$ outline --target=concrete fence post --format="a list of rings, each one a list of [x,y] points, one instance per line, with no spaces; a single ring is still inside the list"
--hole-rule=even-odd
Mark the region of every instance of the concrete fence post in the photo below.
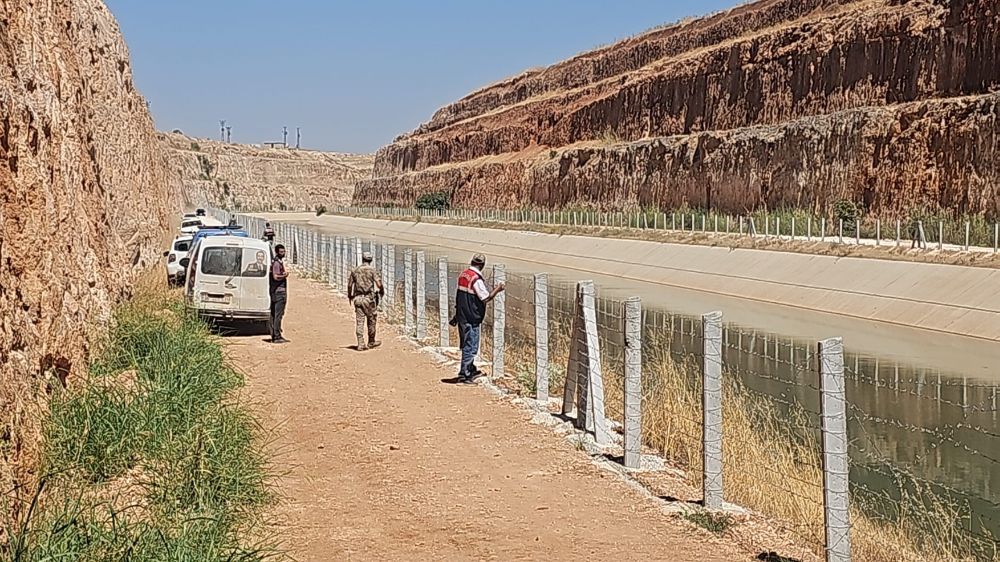
[[[881,219],[876,219],[876,246],[880,246],[881,244]]]
[[[970,222],[966,220],[965,225],[965,238],[964,249],[967,253],[970,249]]]
[[[997,254],[1000,249],[1000,223],[995,223],[994,230],[994,235],[993,252]]]
[[[343,237],[337,237],[337,254],[338,252],[337,269],[338,285],[342,293],[346,291],[346,277],[345,273],[347,256],[346,255],[346,239]]]
[[[492,375],[494,379],[504,376],[505,363],[504,361],[506,314],[505,306],[506,298],[505,292],[500,292],[493,301],[494,312],[493,326],[492,349],[493,364]],[[493,268],[493,282],[495,286],[506,282],[506,272],[504,264],[496,264]]]
[[[861,224],[861,220],[856,218],[855,221],[855,239],[856,245],[861,245],[861,237],[860,232]]]
[[[414,285],[413,254],[412,249],[406,248],[404,252],[404,323],[405,335],[408,337],[413,337],[415,328],[414,307]]]
[[[354,255],[353,266],[356,267],[360,266],[362,262],[362,242],[360,238],[355,238]]]
[[[839,244],[843,244],[843,231],[844,221],[843,219],[839,219],[838,234],[838,242]]]
[[[703,364],[703,490],[704,508],[711,510],[722,509],[724,503],[723,486],[723,430],[722,381],[722,312],[712,312],[702,316],[704,353]]]
[[[333,236],[328,236],[325,242],[327,259],[326,260],[326,266],[327,282],[331,287],[336,285],[335,274],[335,262],[333,252]]]
[[[450,318],[449,311],[449,274],[448,261],[446,257],[438,257],[438,274],[439,328],[439,344],[441,348],[449,347],[450,343],[449,322]]]
[[[386,250],[386,276],[385,280],[387,288],[387,304],[391,306],[395,305],[396,289],[396,253],[394,244],[388,244]]]
[[[624,467],[632,469],[640,468],[642,436],[641,425],[641,411],[642,393],[641,386],[642,312],[641,301],[637,296],[626,300],[624,304],[624,332],[625,354],[624,393]]]
[[[849,468],[847,422],[844,370],[843,341],[840,337],[820,341],[818,346],[820,374],[822,443],[823,447],[825,543],[827,562],[849,562],[851,558],[850,549],[849,488]]]
[[[571,344],[567,367],[562,409],[564,416],[576,409],[575,428],[593,432],[597,444],[606,444],[611,440],[604,412],[604,393],[599,336],[597,326],[597,317],[595,303],[596,293],[593,281],[580,281],[577,285],[572,327],[570,332]]]
[[[825,218],[821,218],[821,241],[825,242],[826,234],[826,220]]]
[[[896,222],[896,234],[895,245],[898,249],[901,245],[901,221],[897,219]]]
[[[416,259],[415,270],[416,287],[415,287],[416,339],[420,341],[425,340],[427,336],[426,297],[426,257],[424,251],[418,251],[414,254]]]
[[[548,337],[549,333],[548,318],[548,275],[544,273],[534,274],[535,337],[536,345],[536,399],[544,404],[549,400],[549,346]]]
[[[938,251],[943,250],[944,240],[944,236],[943,221],[939,221],[938,236]]]

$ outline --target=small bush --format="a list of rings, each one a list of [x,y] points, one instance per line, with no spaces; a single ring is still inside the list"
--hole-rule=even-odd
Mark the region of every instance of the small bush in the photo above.
[[[416,200],[415,205],[416,209],[440,211],[450,209],[450,194],[443,191],[438,192],[426,193],[422,195]]]
[[[200,151],[200,145],[196,142],[192,142],[191,145],[191,150],[194,151]]]
[[[860,217],[861,215],[861,209],[853,202],[849,200],[839,200],[834,205],[833,211],[835,220],[843,220],[845,227],[849,225],[853,226]]]
[[[321,216],[327,213],[327,209],[325,205],[319,205],[318,207],[317,205],[315,212],[316,216]]]
[[[684,515],[685,519],[715,534],[721,534],[728,530],[733,524],[733,519],[731,515],[723,513],[714,513],[706,511],[696,511]]]

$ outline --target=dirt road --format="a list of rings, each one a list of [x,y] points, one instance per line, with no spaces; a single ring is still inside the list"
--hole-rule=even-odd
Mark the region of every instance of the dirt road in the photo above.
[[[530,424],[530,414],[481,388],[442,383],[454,374],[384,329],[382,349],[359,353],[348,348],[354,343],[353,312],[346,301],[319,284],[292,278],[285,331],[292,344],[272,346],[261,336],[230,339],[229,353],[247,373],[251,393],[264,400],[264,420],[279,425],[280,468],[289,471],[278,484],[287,498],[277,511],[292,555],[303,561],[372,560],[549,560],[696,560],[719,561],[747,560],[751,557],[704,531],[662,513],[657,506],[610,473],[593,465],[588,457],[549,429]]]

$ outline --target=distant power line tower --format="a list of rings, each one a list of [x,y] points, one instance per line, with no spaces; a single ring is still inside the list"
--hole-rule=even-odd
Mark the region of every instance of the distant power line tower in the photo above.
[[[219,121],[220,125],[220,140],[221,142],[225,142],[226,127],[226,120],[221,120]]]
[[[300,149],[301,134],[300,127],[296,127],[296,149]]]
[[[287,149],[287,142],[288,130],[287,126],[283,126],[283,144]]]
[[[226,137],[226,144],[231,143],[231,126],[227,126],[225,127]]]

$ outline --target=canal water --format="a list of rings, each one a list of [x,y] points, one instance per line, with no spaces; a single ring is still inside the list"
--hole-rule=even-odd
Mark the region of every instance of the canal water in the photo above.
[[[1000,537],[1000,422],[998,418],[997,386],[1000,382],[1000,349],[996,343],[797,310],[610,277],[597,277],[602,342],[609,347],[620,346],[620,301],[634,295],[643,298],[644,334],[657,334],[673,358],[699,361],[702,347],[700,314],[720,309],[726,317],[724,357],[727,372],[737,375],[748,390],[772,398],[776,404],[793,405],[812,415],[818,428],[819,396],[815,354],[818,340],[838,336],[845,338],[852,488],[884,499],[890,507],[910,483],[971,507],[972,519],[961,524],[974,535],[986,531]],[[569,315],[579,273],[508,259],[507,332],[533,339],[532,276],[540,272],[549,273],[550,305],[554,315]],[[469,258],[466,251],[442,245],[410,248],[426,251],[427,287],[437,287],[437,257],[449,259],[449,294],[453,299],[456,277]],[[405,241],[382,238],[376,242],[396,244],[396,282],[402,285]],[[313,227],[328,235],[356,236],[330,227]],[[436,290],[429,289],[428,305],[437,308]],[[428,324],[437,325],[437,316],[428,314]]]

